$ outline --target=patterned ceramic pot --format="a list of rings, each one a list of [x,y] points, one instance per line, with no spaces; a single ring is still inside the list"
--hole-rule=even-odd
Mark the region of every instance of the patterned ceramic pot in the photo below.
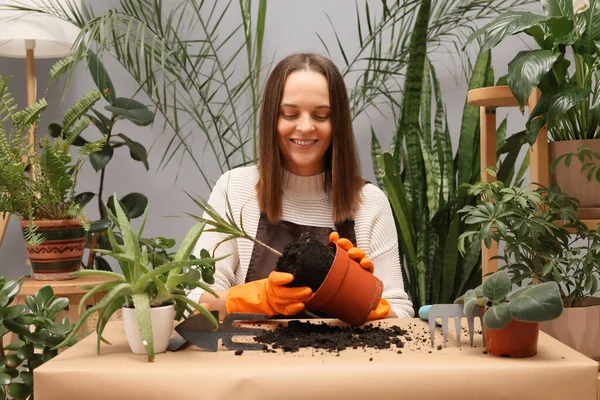
[[[81,262],[86,243],[86,232],[81,224],[81,220],[41,220],[33,222],[37,227],[37,232],[43,236],[44,240],[39,246],[26,246],[26,251],[30,260],[34,279],[41,280],[58,280],[71,279],[71,273],[80,269]],[[26,229],[30,222],[24,219],[21,223],[22,232]]]

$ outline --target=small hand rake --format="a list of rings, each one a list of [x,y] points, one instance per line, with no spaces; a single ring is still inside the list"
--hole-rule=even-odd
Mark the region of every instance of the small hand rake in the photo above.
[[[430,331],[432,348],[435,346],[435,339],[436,319],[440,317],[442,326],[443,340],[443,348],[447,347],[448,325],[449,319],[453,318],[456,331],[456,335],[458,347],[461,347],[461,321],[463,317],[467,318],[468,330],[471,348],[473,345],[474,325],[474,321],[477,316],[480,320],[480,323],[483,328],[483,309],[480,307],[475,307],[471,316],[465,316],[463,310],[463,305],[459,304],[438,304],[430,306],[428,313],[428,320]],[[485,337],[482,328],[483,341],[485,344]]]

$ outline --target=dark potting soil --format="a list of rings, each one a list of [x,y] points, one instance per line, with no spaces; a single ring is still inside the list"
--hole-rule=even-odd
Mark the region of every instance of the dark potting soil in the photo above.
[[[255,337],[255,341],[269,345],[273,349],[280,349],[286,352],[296,352],[302,348],[322,349],[331,352],[338,352],[350,348],[356,349],[361,348],[390,349],[393,345],[397,348],[405,347],[401,337],[407,334],[407,331],[395,326],[385,328],[371,324],[353,328],[349,326],[330,326],[324,322],[316,323],[293,320],[286,325],[281,324],[274,330]]]
[[[318,290],[328,273],[335,257],[335,251],[334,247],[327,245],[316,238],[316,236],[310,233],[305,233],[299,238],[291,242],[284,247],[282,255],[278,260],[276,265],[275,270],[281,272],[286,272],[294,275],[294,280],[286,286],[295,287],[303,287],[308,286],[315,292]]]

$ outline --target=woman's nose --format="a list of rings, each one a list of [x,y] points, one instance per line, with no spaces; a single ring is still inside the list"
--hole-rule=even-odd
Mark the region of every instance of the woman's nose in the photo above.
[[[305,132],[312,131],[316,128],[315,127],[310,118],[310,116],[304,116],[306,117],[302,117],[296,127],[296,130],[300,132]]]

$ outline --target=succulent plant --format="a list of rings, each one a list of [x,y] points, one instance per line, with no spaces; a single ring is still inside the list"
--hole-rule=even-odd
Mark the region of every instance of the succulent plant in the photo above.
[[[467,291],[464,295],[456,299],[455,303],[464,305],[464,315],[472,315],[474,308],[478,306],[486,309],[483,322],[488,329],[500,329],[504,327],[513,319],[528,322],[539,322],[552,320],[560,316],[563,310],[563,304],[557,283],[552,281],[524,287],[511,293],[511,280],[507,271],[502,270],[490,275],[481,286]]]

